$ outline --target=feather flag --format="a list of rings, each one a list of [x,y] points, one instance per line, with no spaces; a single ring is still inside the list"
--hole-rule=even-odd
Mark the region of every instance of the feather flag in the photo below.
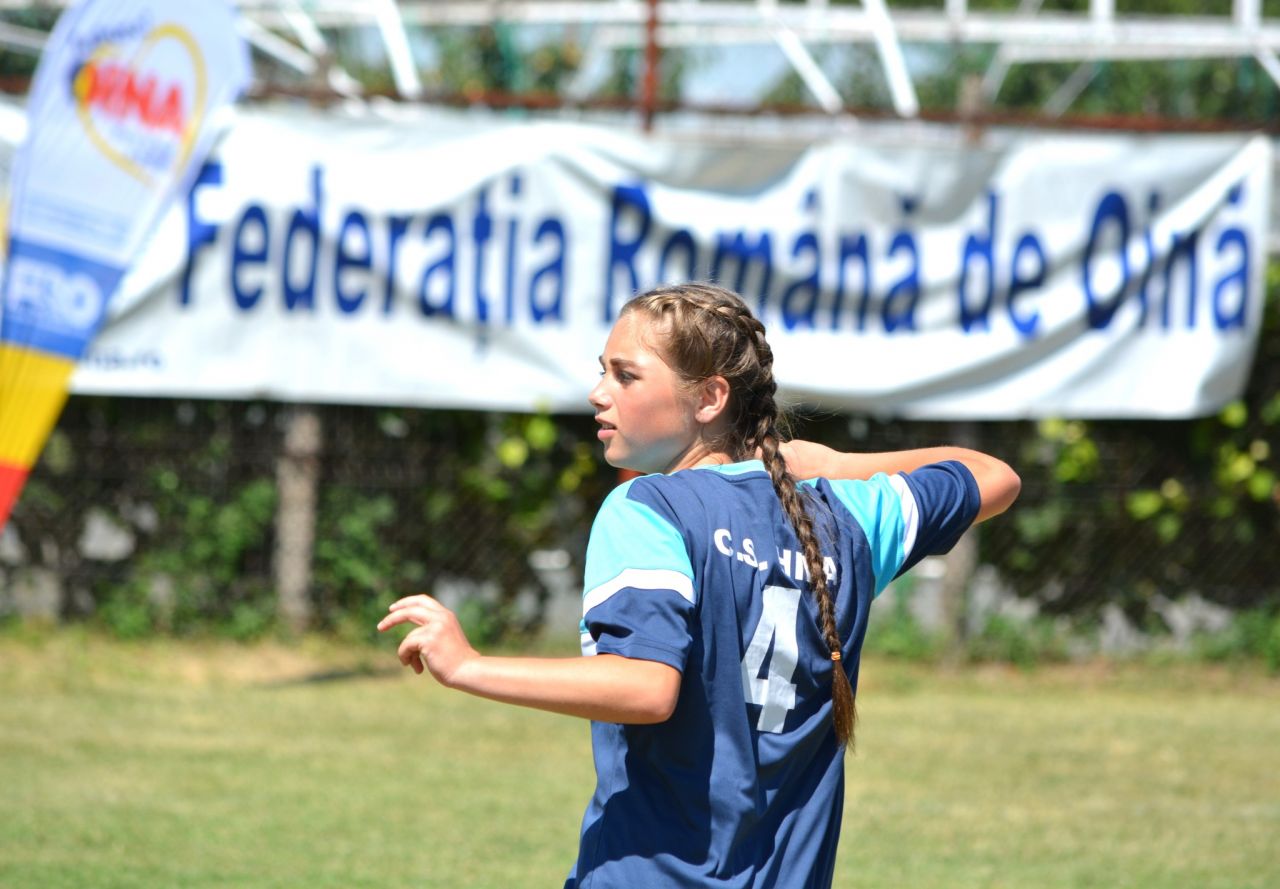
[[[244,90],[249,78],[248,54],[237,32],[234,10],[223,0],[83,0],[63,13],[49,40],[32,84],[27,107],[28,129],[11,171],[7,264],[0,306],[0,528],[4,525],[66,399],[70,374],[100,325],[112,295],[161,213],[188,187],[218,130],[211,122]]]

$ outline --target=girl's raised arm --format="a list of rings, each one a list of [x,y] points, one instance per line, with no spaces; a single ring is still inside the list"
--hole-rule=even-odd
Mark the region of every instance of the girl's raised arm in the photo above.
[[[957,447],[937,447],[878,453],[841,452],[813,442],[794,440],[780,446],[789,471],[798,478],[865,479],[879,473],[909,472],[926,465],[950,460],[959,462],[968,468],[976,480],[981,498],[981,507],[974,522],[980,522],[1004,512],[1020,493],[1021,482],[1016,472],[1000,459],[978,451]]]

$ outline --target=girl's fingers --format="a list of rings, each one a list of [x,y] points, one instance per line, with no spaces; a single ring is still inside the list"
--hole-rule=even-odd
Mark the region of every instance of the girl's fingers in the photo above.
[[[398,649],[398,656],[404,666],[412,667],[416,673],[421,674],[423,670],[422,660],[424,640],[419,632],[413,631],[401,643]]]
[[[430,608],[444,608],[435,599],[425,594],[417,594],[410,596],[401,598],[389,606],[389,611],[393,612],[407,607],[416,606]]]
[[[398,647],[397,654],[403,666],[410,666],[413,660],[417,659],[418,653],[418,647],[410,634],[405,638]]]
[[[420,626],[425,624],[431,620],[435,612],[423,607],[407,607],[389,614],[376,624],[379,631],[383,631],[400,624],[411,622]]]
[[[414,615],[409,612],[402,611],[387,616],[380,620],[376,626],[379,631],[384,631],[395,626],[412,620]]]

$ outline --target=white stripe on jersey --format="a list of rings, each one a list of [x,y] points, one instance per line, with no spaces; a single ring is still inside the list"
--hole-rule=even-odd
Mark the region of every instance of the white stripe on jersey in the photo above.
[[[594,607],[601,604],[623,589],[629,587],[648,590],[673,590],[691,604],[695,603],[691,578],[679,572],[668,569],[645,569],[627,568],[610,580],[585,593],[583,604],[583,617]]]
[[[890,485],[899,497],[904,525],[903,554],[903,561],[910,557],[915,544],[919,523],[919,512],[916,500],[905,480],[900,474],[894,474],[889,477]]]
[[[583,655],[586,656],[595,655],[597,652],[596,647],[596,643],[590,632],[584,632],[580,634],[580,643]]]

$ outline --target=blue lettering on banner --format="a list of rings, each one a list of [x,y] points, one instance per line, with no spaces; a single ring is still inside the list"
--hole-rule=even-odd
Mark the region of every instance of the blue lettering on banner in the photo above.
[[[894,234],[887,252],[888,258],[892,259],[900,253],[905,253],[908,263],[907,269],[900,278],[891,285],[885,298],[882,314],[885,333],[893,333],[900,328],[910,331],[916,331],[916,309],[921,295],[920,280],[920,257],[916,240],[910,229],[903,229]]]
[[[396,274],[398,268],[399,250],[399,245],[408,230],[411,218],[392,214],[387,217],[388,229],[386,256],[386,272],[384,282],[384,291],[383,310],[384,314],[390,314],[394,303]]]
[[[651,223],[649,204],[643,185],[619,185],[614,189],[608,241],[608,253],[605,271],[605,291],[603,322],[611,325],[616,315],[617,306],[614,299],[617,272],[620,266],[627,273],[622,290],[627,296],[640,290],[640,277],[636,267],[637,255],[649,234]],[[636,231],[630,240],[622,240],[627,236],[621,230],[627,223],[627,216],[632,219],[631,224]],[[632,212],[624,213],[629,207]]]
[[[367,218],[360,210],[352,209],[347,212],[339,228],[335,244],[336,250],[333,273],[333,290],[338,307],[342,312],[350,314],[358,311],[369,292],[367,275],[373,269],[372,242]],[[349,233],[358,234],[359,246],[357,252],[349,251]],[[353,279],[361,285],[348,289],[348,285]]]
[[[1026,341],[1042,336],[1049,278],[1079,282],[1079,309],[1089,330],[1128,329],[1237,331],[1246,328],[1261,264],[1244,219],[1246,183],[1241,181],[1211,216],[1180,232],[1161,222],[1161,194],[1106,189],[1080,219],[1082,248],[1077,256],[1052,257],[1041,232],[1007,223],[1003,195],[995,188],[984,193],[976,225],[959,233],[958,250],[940,250],[953,263],[950,274],[924,254],[939,251],[938,238],[922,238],[918,197],[900,197],[902,215],[888,224],[848,230],[822,223],[824,197],[817,185],[798,192],[800,208],[787,227],[739,225],[698,230],[657,214],[646,182],[613,185],[604,230],[604,285],[596,321],[608,325],[631,294],[659,283],[708,277],[742,293],[764,322],[792,335],[831,333],[917,336],[926,329],[920,310],[926,291],[954,295],[953,329],[973,337],[1010,329]],[[189,307],[198,263],[221,251],[227,262],[227,291],[239,312],[331,313],[339,319],[410,312],[423,319],[470,320],[481,338],[491,325],[561,325],[569,323],[572,235],[567,219],[554,212],[534,214],[524,204],[530,191],[528,176],[514,171],[489,181],[451,205],[403,215],[332,203],[323,166],[309,168],[306,192],[296,206],[269,208],[251,200],[223,220],[212,217],[209,198],[227,186],[224,167],[212,161],[197,174],[186,202],[187,239],[178,292],[178,304]]]
[[[1176,302],[1182,301],[1183,328],[1192,330],[1201,324],[1202,229],[1168,232],[1163,243],[1157,243],[1152,222],[1161,204],[1159,193],[1150,193],[1147,203],[1151,214],[1141,235],[1138,256],[1140,276],[1134,283],[1134,270],[1130,255],[1133,226],[1128,202],[1122,192],[1113,189],[1104,194],[1096,207],[1081,262],[1081,285],[1089,328],[1100,331],[1109,327],[1130,295],[1138,302],[1137,326],[1141,329],[1154,322],[1163,332],[1173,329],[1178,322]],[[1246,229],[1224,217],[1225,224],[1214,243],[1214,258],[1222,258],[1227,251],[1235,257],[1235,264],[1219,270],[1211,288],[1213,328],[1221,332],[1243,329],[1248,316],[1249,284],[1253,248]],[[1097,277],[1098,264],[1110,262],[1117,271],[1118,281],[1111,293],[1100,292]],[[1157,318],[1151,319],[1149,284],[1158,276],[1162,283]],[[1243,182],[1230,189],[1224,206],[1228,210],[1242,206]],[[1231,310],[1224,308],[1227,293],[1233,294]]]
[[[188,237],[186,255],[180,280],[179,301],[184,307],[190,303],[190,283],[195,258],[200,248],[213,243],[216,237],[218,228],[197,217],[196,210],[197,197],[204,185],[221,185],[223,181],[223,172],[221,164],[210,162],[203,165],[197,174],[189,191],[186,199]]]
[[[489,319],[488,300],[484,283],[485,261],[485,250],[492,233],[492,221],[487,211],[487,189],[481,188],[477,197],[477,202],[472,231],[475,248],[475,262],[473,278],[476,319],[483,326]]]
[[[312,206],[308,208],[297,208],[292,214],[286,231],[281,264],[281,288],[286,309],[291,311],[299,308],[315,310],[315,286],[320,247],[320,220],[322,213],[322,199],[323,189],[321,168],[315,166],[312,170]],[[295,270],[300,266],[294,259],[294,251],[300,237],[310,244],[300,265],[304,274],[303,283],[295,284]]]
[[[1222,257],[1226,249],[1231,248],[1237,257],[1237,265],[1218,279],[1213,288],[1213,305],[1215,326],[1220,330],[1244,329],[1246,322],[1248,288],[1250,277],[1250,245],[1245,231],[1238,227],[1229,227],[1221,233],[1216,243],[1216,255]],[[1237,207],[1243,202],[1243,185],[1238,184],[1228,192],[1228,206]],[[1229,308],[1225,298],[1234,290],[1234,307]]]
[[[1034,310],[1027,314],[1022,314],[1017,304],[1018,298],[1025,293],[1033,293],[1043,286],[1047,269],[1047,261],[1041,241],[1034,233],[1026,232],[1020,237],[1013,254],[1007,308],[1009,318],[1016,330],[1026,339],[1034,338],[1038,331],[1041,317],[1039,311]]]
[[[656,277],[657,282],[666,282],[686,280],[694,280],[700,277],[699,270],[697,245],[691,232],[686,229],[676,229],[666,240],[662,247]],[[678,271],[674,268],[676,261],[674,257],[683,255],[683,265]]]
[[[846,270],[851,259],[857,259],[860,264],[860,279],[862,284],[857,303],[856,318],[856,329],[860,332],[865,330],[867,313],[871,297],[873,283],[872,266],[868,250],[868,244],[865,232],[857,235],[842,235],[840,239],[839,260],[837,264],[837,281],[831,318],[829,328],[833,331],[838,329],[845,295],[847,291]]]
[[[809,263],[808,273],[786,287],[782,295],[782,315],[784,327],[789,331],[801,327],[812,329],[816,328],[816,318],[820,293],[819,272],[821,259],[818,238],[816,232],[808,231],[800,234],[796,239],[792,253],[792,260],[798,259],[803,255],[808,257]]]
[[[765,317],[769,299],[773,265],[771,232],[762,231],[753,239],[747,231],[739,230],[718,234],[711,264],[710,275],[712,279],[722,283],[745,296],[754,291],[748,287],[748,277],[753,266],[759,270],[755,291],[758,295],[756,314],[761,318]],[[736,276],[730,284],[725,267],[731,263],[736,266]]]
[[[570,231],[565,221],[552,213],[527,221],[518,207],[523,192],[521,175],[510,175],[500,209],[487,186],[478,190],[469,209],[465,204],[418,215],[378,214],[361,207],[328,208],[324,168],[314,165],[309,171],[309,192],[302,205],[272,210],[250,201],[225,225],[202,213],[203,198],[226,184],[222,164],[210,161],[196,177],[186,202],[188,237],[177,302],[184,307],[193,303],[191,284],[198,262],[219,248],[228,251],[228,289],[236,309],[247,314],[272,301],[286,312],[317,313],[330,297],[338,317],[356,317],[378,305],[385,316],[413,305],[423,318],[456,318],[469,307],[481,327],[496,323],[514,324],[525,318],[538,326],[567,323],[567,258],[571,249]],[[463,307],[458,300],[460,254],[468,248],[473,254],[471,304]],[[404,267],[409,250],[420,264],[412,269]],[[496,268],[500,290],[494,290],[489,275]]]
[[[988,192],[987,228],[981,233],[971,233],[967,236],[963,249],[958,280],[958,298],[960,325],[965,334],[975,330],[988,331],[990,327],[989,318],[996,292],[996,272],[994,246],[997,234],[997,223],[999,200],[996,192]],[[980,291],[981,297],[976,306],[968,300],[971,269],[976,265],[982,266],[983,287]]]
[[[1104,329],[1111,321],[1119,307],[1130,282],[1130,267],[1128,249],[1130,230],[1128,207],[1123,195],[1116,191],[1110,191],[1103,196],[1096,209],[1081,264],[1082,289],[1086,302],[1086,314],[1090,329]],[[1118,269],[1118,282],[1113,293],[1103,294],[1096,289],[1094,275],[1095,267],[1106,258],[1100,255],[1102,238],[1109,228],[1114,230],[1115,249],[1113,259]]]
[[[437,232],[447,239],[447,248],[439,258],[424,270],[419,289],[419,305],[424,316],[429,317],[436,315],[453,316],[456,290],[456,276],[455,261],[457,241],[452,217],[443,213],[437,213],[430,217],[425,228],[424,240],[431,241]],[[443,281],[436,289],[436,299],[432,297],[432,279],[439,279]]]
[[[563,223],[556,218],[546,218],[539,226],[534,237],[534,245],[540,244],[545,240],[554,240],[556,248],[549,260],[535,271],[529,285],[529,303],[533,320],[538,323],[548,320],[564,321],[565,271],[564,261],[566,245],[566,235]]]
[[[270,227],[265,209],[257,204],[250,204],[245,209],[235,229],[231,262],[229,268],[230,288],[237,307],[243,310],[254,309],[265,289],[262,283],[248,287],[244,286],[240,272],[247,266],[263,266],[270,255]]]
[[[665,231],[656,223],[645,183],[616,185],[611,197],[602,321],[609,324],[633,292],[670,280],[700,277],[699,248],[711,250],[706,276],[742,293],[766,324],[779,321],[786,332],[851,330],[859,334],[875,327],[887,335],[908,335],[920,332],[917,312],[924,289],[921,276],[925,263],[919,235],[911,223],[919,201],[910,195],[901,199],[904,221],[883,240],[872,231],[821,231],[805,227],[790,237],[770,229],[730,229],[706,234],[703,248],[685,227]],[[1101,197],[1087,220],[1089,234],[1078,264],[1084,313],[1089,329],[1107,330],[1129,297],[1139,302],[1140,327],[1148,322],[1149,286],[1154,280],[1164,283],[1158,323],[1170,330],[1172,301],[1182,301],[1185,327],[1200,325],[1201,275],[1205,250],[1199,230],[1175,233],[1162,244],[1155,244],[1150,220],[1143,227],[1141,244],[1132,244],[1135,226],[1125,194],[1112,190]],[[1047,283],[1052,263],[1041,234],[1032,228],[1006,233],[1001,222],[1001,193],[992,189],[986,193],[984,219],[962,238],[956,282],[956,328],[969,335],[990,334],[1001,321],[1029,341],[1042,333],[1042,307],[1034,300]],[[1247,316],[1252,249],[1246,228],[1230,224],[1212,241],[1219,261],[1236,260],[1212,285],[1213,322],[1219,330],[1243,328]],[[819,207],[816,191],[805,192],[804,215]],[[1151,193],[1148,203],[1153,220],[1160,206],[1159,194]],[[1233,193],[1227,207],[1242,206],[1242,184]],[[775,293],[772,284],[780,270],[786,283]],[[825,248],[833,251],[835,262],[823,262]],[[790,251],[776,255],[775,248],[787,244]],[[777,266],[782,257],[790,261],[787,270]],[[834,283],[823,277],[834,272]]]

